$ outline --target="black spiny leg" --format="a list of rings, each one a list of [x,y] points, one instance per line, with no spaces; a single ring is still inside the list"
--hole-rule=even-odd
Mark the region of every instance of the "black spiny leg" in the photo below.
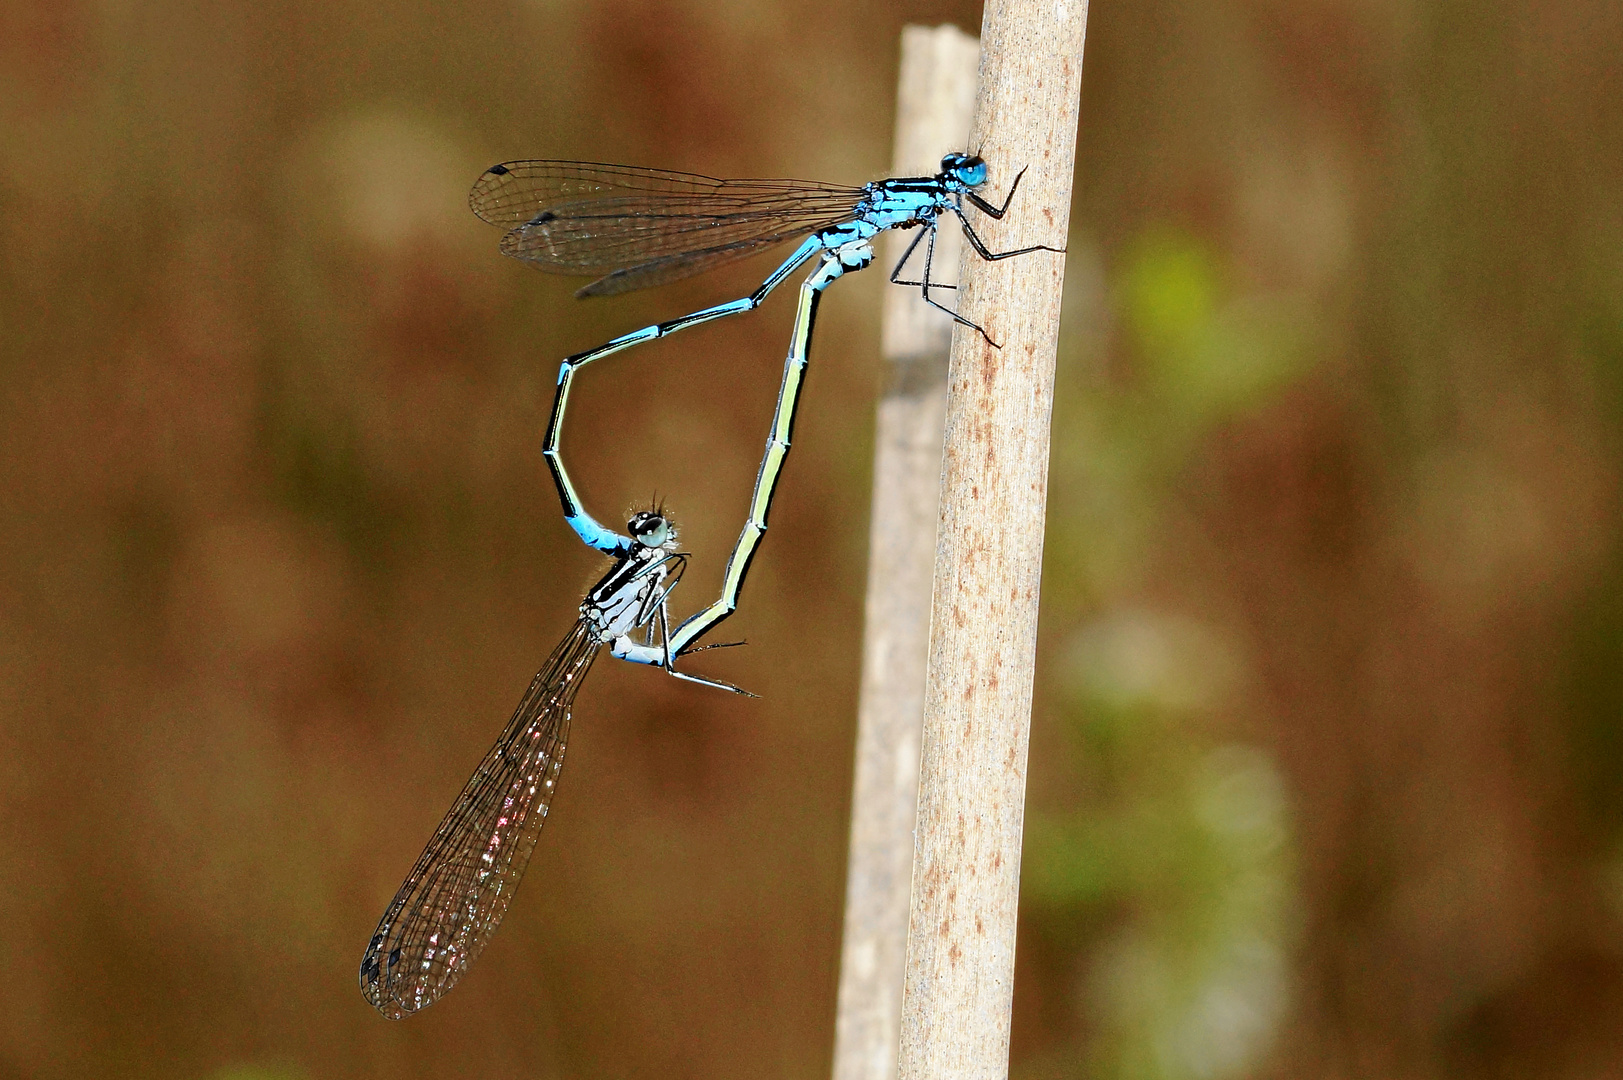
[[[986,201],[975,192],[969,191],[964,193],[978,209],[995,219],[1000,219],[1004,216],[1027,167],[1023,167],[1017,175],[1001,207],[995,209]]]
[[[890,282],[901,285],[920,287],[924,301],[931,306],[947,314],[958,324],[975,330],[994,348],[1002,348],[999,344],[991,339],[979,325],[961,316],[957,312],[934,300],[930,293],[931,288],[956,290],[956,284],[935,283],[931,279],[931,271],[933,264],[933,252],[938,222],[932,219],[923,232],[912,241],[890,276]],[[921,280],[908,280],[900,277],[901,271],[920,242],[927,234],[928,238],[923,276]]]
[[[1063,254],[1065,249],[1040,244],[1003,252],[991,252],[974,231],[969,221],[960,208],[953,206],[953,211],[959,218],[964,234],[980,257],[988,261],[996,261],[1039,251],[1045,251]]]

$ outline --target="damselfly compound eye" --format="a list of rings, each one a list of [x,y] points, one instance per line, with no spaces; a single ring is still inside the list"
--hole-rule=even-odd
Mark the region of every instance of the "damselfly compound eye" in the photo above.
[[[955,152],[947,154],[943,159],[941,171],[949,178],[969,188],[979,187],[986,182],[987,172],[984,161],[978,156]]]
[[[636,514],[629,520],[627,528],[631,536],[646,547],[655,548],[663,546],[670,538],[671,532],[668,520],[660,514],[644,511]]]

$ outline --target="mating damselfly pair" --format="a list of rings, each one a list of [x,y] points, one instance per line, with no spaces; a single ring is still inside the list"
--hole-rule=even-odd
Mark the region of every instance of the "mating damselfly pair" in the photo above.
[[[677,678],[742,693],[737,687],[677,669],[677,659],[709,647],[696,643],[735,610],[749,566],[766,528],[774,491],[788,452],[819,299],[833,281],[874,261],[873,239],[890,229],[920,229],[889,277],[893,283],[919,287],[923,299],[998,347],[984,329],[934,299],[931,273],[937,229],[944,216],[955,217],[976,255],[989,261],[1062,248],[1034,245],[993,253],[976,233],[963,204],[996,220],[1004,217],[1025,170],[1017,174],[1000,206],[981,197],[988,165],[976,155],[951,153],[934,176],[892,178],[854,187],[790,180],[724,180],[680,172],[568,161],[515,161],[491,167],[477,180],[469,200],[477,216],[506,230],[500,250],[549,272],[595,277],[577,296],[605,296],[666,284],[801,239],[794,251],[749,295],[634,331],[563,361],[543,448],[568,524],[587,545],[615,559],[611,569],[582,599],[578,620],[537,675],[512,718],[446,815],[380,922],[361,962],[362,994],[386,1016],[399,1019],[433,1003],[457,982],[494,933],[524,872],[554,794],[573,705],[582,680],[604,644],[617,658],[662,668]],[[743,529],[730,555],[717,600],[672,628],[666,608],[687,560],[662,509],[635,514],[622,535],[587,514],[563,461],[559,443],[574,376],[587,363],[702,323],[752,311],[797,269],[815,259],[801,286],[777,405]],[[913,281],[901,274],[923,242],[923,272]]]

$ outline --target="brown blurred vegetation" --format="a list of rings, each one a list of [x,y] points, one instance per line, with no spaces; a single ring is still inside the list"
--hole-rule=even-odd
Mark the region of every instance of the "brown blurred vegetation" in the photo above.
[[[611,302],[575,303],[570,286],[503,259],[463,201],[478,170],[505,157],[554,156],[859,182],[887,161],[897,32],[905,21],[979,23],[967,4],[563,2],[175,4],[0,2],[0,979],[0,1077],[818,1077],[828,1070],[840,915],[880,274],[843,282],[826,305],[795,451],[734,632],[751,642],[705,665],[763,695],[748,703],[605,661],[582,696],[563,789],[526,886],[491,949],[447,1001],[403,1024],[382,1022],[355,993],[355,968],[378,913],[598,569],[559,521],[537,444],[558,357],[650,320],[740,294],[761,265]],[[1054,453],[1013,1050],[1015,1077],[1597,1077],[1623,1075],[1623,565],[1618,472],[1623,396],[1623,7],[1609,1],[1153,0],[1092,8]],[[676,601],[687,611],[714,592],[770,412],[787,320],[782,298],[766,312],[632,353],[586,375],[568,449],[601,517],[664,494],[698,559]]]

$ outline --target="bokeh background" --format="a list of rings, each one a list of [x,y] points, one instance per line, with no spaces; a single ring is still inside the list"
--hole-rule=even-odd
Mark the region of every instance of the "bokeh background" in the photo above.
[[[747,702],[601,661],[579,704],[563,788],[527,883],[493,946],[447,1000],[404,1024],[381,1021],[354,988],[361,948],[407,867],[600,569],[561,524],[537,445],[558,357],[649,321],[741,293],[762,264],[612,301],[574,302],[571,286],[504,259],[463,200],[481,168],[508,157],[557,156],[861,183],[887,168],[898,33],[904,22],[980,24],[973,4],[839,0],[255,0],[2,0],[0,41],[0,1076],[284,1080],[335,1077],[817,1078],[830,1066],[882,274],[842,281],[826,302],[795,451],[735,631],[750,647],[706,655],[704,668],[762,695]],[[1091,11],[1055,432],[1012,1053],[1015,1078],[1605,1077],[1623,1075],[1623,15],[1615,0],[1098,0]],[[665,495],[696,558],[677,607],[711,596],[739,522],[776,387],[789,300],[618,359],[584,376],[568,447],[589,502],[605,518]]]

